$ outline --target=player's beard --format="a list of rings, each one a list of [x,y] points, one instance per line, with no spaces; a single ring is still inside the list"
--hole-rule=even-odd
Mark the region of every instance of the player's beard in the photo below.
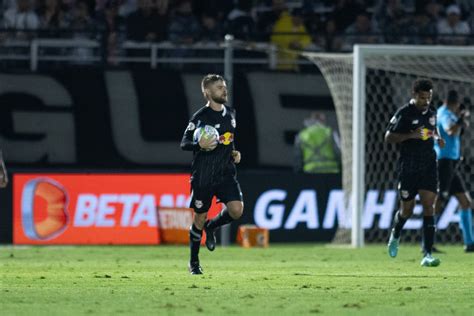
[[[211,95],[211,98],[213,102],[220,104],[225,104],[227,101],[227,96],[222,95],[222,96]]]
[[[421,103],[418,107],[420,111],[421,110],[423,112],[427,111],[429,107],[429,104],[425,103],[422,104]]]

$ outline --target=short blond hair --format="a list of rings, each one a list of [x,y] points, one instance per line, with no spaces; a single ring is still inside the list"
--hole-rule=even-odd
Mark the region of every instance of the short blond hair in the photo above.
[[[204,76],[201,82],[201,87],[203,94],[204,92],[204,90],[211,84],[218,81],[222,81],[225,82],[225,80],[223,76],[216,74],[206,74],[208,75]]]

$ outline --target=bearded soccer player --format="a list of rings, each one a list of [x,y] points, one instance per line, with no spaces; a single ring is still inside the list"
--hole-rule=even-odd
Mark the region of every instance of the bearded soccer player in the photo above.
[[[415,203],[415,197],[418,193],[423,209],[423,234],[424,240],[423,251],[424,255],[421,261],[421,266],[436,266],[440,265],[440,260],[432,256],[432,250],[435,232],[434,211],[434,205],[437,197],[438,187],[438,178],[436,154],[434,150],[434,142],[436,141],[440,147],[444,147],[444,140],[438,135],[436,127],[436,109],[430,105],[432,95],[433,85],[431,81],[426,79],[419,79],[414,82],[412,92],[414,97],[408,103],[398,109],[390,121],[385,136],[385,142],[399,144],[400,154],[397,167],[399,184],[398,189],[402,207],[396,212],[393,226],[388,244],[388,250],[390,257],[396,257],[398,252],[401,230],[408,219],[412,216]]]
[[[236,125],[235,110],[225,105],[228,93],[226,83],[222,76],[214,74],[208,74],[202,79],[201,88],[204,98],[209,102],[192,116],[186,129],[181,144],[181,149],[194,152],[191,180],[192,195],[190,207],[194,209],[194,220],[189,232],[190,242],[190,254],[189,273],[202,275],[203,271],[200,265],[199,256],[200,243],[203,229],[206,233],[206,245],[209,251],[214,251],[216,244],[215,230],[219,227],[240,218],[243,212],[243,201],[240,186],[236,177],[236,164],[240,163],[241,153],[234,148],[234,136]],[[197,142],[193,136],[196,129],[209,125],[215,128],[221,136],[212,138],[201,137]],[[214,195],[219,202],[226,204],[226,208],[211,220],[207,220],[207,214]]]

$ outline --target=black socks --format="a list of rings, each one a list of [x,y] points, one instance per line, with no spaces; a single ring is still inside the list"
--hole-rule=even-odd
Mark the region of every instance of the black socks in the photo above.
[[[199,262],[199,252],[202,234],[202,230],[200,230],[193,224],[190,229],[189,233],[190,241],[190,248],[191,254],[190,261],[193,262]]]

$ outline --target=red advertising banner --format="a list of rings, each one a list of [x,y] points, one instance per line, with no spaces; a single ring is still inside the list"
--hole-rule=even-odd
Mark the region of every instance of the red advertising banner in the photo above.
[[[189,174],[155,174],[151,175],[119,174],[15,174],[13,180],[14,194],[13,240],[14,244],[157,244],[161,242],[157,208],[177,209],[188,208],[190,196]],[[213,217],[220,209],[220,205],[213,204],[209,214]],[[189,214],[181,220],[174,220],[175,223],[189,223]]]

